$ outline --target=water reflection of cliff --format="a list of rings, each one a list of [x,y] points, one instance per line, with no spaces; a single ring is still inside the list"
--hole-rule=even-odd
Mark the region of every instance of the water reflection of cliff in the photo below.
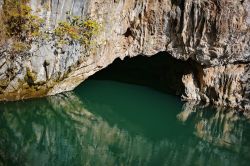
[[[142,134],[131,134],[128,128],[118,128],[119,124],[115,125],[111,125],[99,115],[91,113],[91,111],[87,110],[83,102],[76,96],[72,93],[66,93],[61,95],[33,101],[2,104],[0,106],[0,165],[108,165],[180,165],[245,165],[249,156],[250,149],[248,141],[249,137],[246,132],[246,127],[250,126],[241,120],[235,115],[229,113],[199,112],[194,112],[186,117],[187,128],[190,124],[192,130],[198,137],[192,134],[181,135],[175,140],[166,138],[158,140],[153,140]],[[228,144],[235,144],[236,149],[223,149],[224,146],[228,147]],[[180,119],[185,116],[185,110],[178,115]],[[191,123],[189,119],[194,119]]]
[[[248,141],[250,137],[250,127],[249,122],[250,122],[249,118],[241,114],[237,111],[233,109],[221,107],[210,107],[202,105],[197,104],[193,102],[188,102],[183,105],[183,111],[177,115],[178,119],[183,122],[192,122],[194,127],[194,134],[199,138],[216,146],[222,147],[237,151],[237,152],[246,151],[246,152],[250,150],[250,145]],[[250,155],[247,156],[250,157]]]

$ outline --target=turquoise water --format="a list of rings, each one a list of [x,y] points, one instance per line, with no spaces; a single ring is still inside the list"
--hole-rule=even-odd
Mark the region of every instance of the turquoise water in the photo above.
[[[94,165],[109,166],[118,165],[129,166],[150,165],[154,166],[169,165],[180,166],[207,165],[218,166],[223,165],[227,166],[250,165],[250,124],[248,120],[228,109],[197,106],[193,103],[182,103],[178,98],[146,87],[110,81],[98,80],[89,80],[79,87],[75,91],[41,99],[30,100],[20,102],[0,103],[0,165]]]

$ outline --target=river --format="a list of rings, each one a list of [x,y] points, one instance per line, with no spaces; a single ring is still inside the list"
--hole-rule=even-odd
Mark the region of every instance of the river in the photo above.
[[[231,110],[221,108],[197,106],[193,103],[182,103],[179,98],[147,87],[136,85],[104,80],[88,80],[74,91],[40,99],[34,99],[25,101],[0,103],[0,165],[90,165],[111,166],[115,165],[132,166],[159,166],[163,165],[172,166],[180,166],[209,165],[218,166],[223,165],[227,166],[248,165],[250,161],[250,125],[249,120]]]

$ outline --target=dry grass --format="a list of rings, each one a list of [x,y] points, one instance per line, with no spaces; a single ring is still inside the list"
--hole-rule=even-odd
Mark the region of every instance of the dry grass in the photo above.
[[[7,32],[4,19],[3,11],[0,9],[0,46],[4,44],[8,38],[7,36]]]

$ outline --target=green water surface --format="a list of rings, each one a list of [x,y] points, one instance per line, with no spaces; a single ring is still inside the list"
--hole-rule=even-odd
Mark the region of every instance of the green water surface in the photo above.
[[[0,103],[0,165],[30,165],[34,166],[47,165],[56,165],[60,166],[67,165],[120,166],[159,166],[163,165],[170,166],[184,166],[205,165],[218,166],[222,165],[229,166],[250,165],[250,125],[249,120],[231,110],[219,108],[197,106],[193,103],[182,103],[179,98],[145,87],[141,86],[102,80],[89,80],[74,91],[46,98],[17,102]]]

